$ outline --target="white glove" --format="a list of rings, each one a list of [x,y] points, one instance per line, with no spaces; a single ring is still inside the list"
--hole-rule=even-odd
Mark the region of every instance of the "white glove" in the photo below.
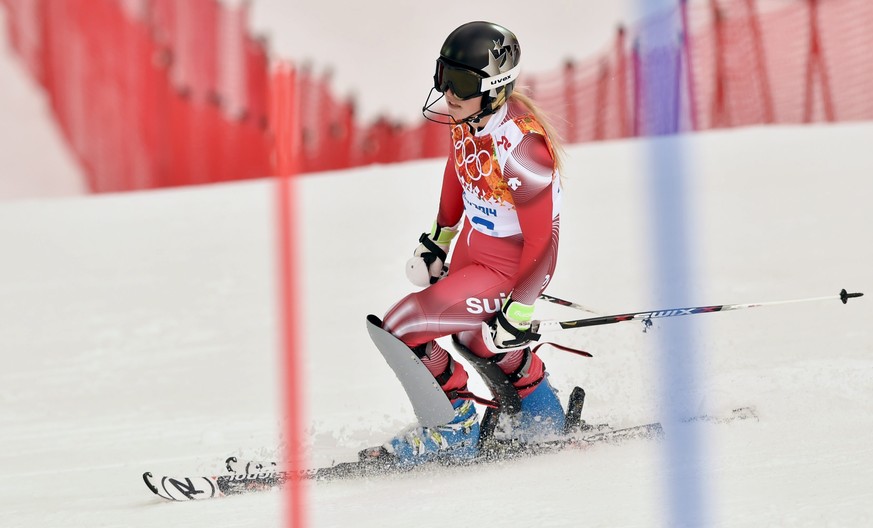
[[[435,222],[430,233],[423,233],[419,239],[420,244],[414,252],[414,256],[407,262],[406,269],[407,278],[415,285],[421,287],[426,287],[445,277],[448,272],[448,268],[446,264],[447,254],[452,240],[457,234],[458,230],[450,227],[441,227]]]
[[[511,295],[505,300],[501,309],[492,321],[482,323],[483,337],[489,350],[494,353],[504,353],[525,348],[529,345],[531,341],[539,339],[540,335],[530,331],[534,305],[528,305],[512,300]]]

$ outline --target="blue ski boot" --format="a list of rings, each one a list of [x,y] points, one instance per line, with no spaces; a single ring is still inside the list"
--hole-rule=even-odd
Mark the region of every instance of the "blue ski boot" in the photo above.
[[[480,428],[477,411],[472,400],[460,399],[452,403],[456,413],[454,419],[446,425],[434,427],[424,427],[415,425],[402,431],[383,446],[386,452],[393,456],[401,466],[412,466],[435,460],[447,461],[472,459],[477,455]]]
[[[501,416],[495,435],[498,440],[511,440],[526,443],[555,438],[564,434],[565,414],[555,391],[546,378],[539,383],[536,389],[521,400],[521,412],[514,416]]]

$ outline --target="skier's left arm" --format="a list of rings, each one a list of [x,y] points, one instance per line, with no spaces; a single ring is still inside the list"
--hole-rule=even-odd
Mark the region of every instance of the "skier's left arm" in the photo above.
[[[511,194],[515,205],[523,239],[523,247],[518,269],[514,278],[514,288],[498,313],[495,326],[494,343],[498,348],[512,349],[528,343],[523,334],[529,329],[533,313],[533,304],[549,279],[548,275],[554,267],[557,256],[558,238],[558,219],[554,217],[553,201],[554,169],[555,161],[542,136],[528,133],[514,150],[504,167],[504,174],[510,185]]]

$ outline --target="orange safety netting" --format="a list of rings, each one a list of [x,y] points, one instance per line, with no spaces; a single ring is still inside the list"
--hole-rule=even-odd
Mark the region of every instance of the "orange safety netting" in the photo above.
[[[443,156],[449,147],[446,128],[435,123],[400,124],[382,120],[363,125],[356,120],[353,103],[335,98],[327,79],[279,60],[272,67],[266,45],[248,32],[246,5],[231,7],[214,0],[0,0],[6,9],[12,47],[47,91],[56,120],[86,171],[92,190],[98,192],[163,187],[307,172]],[[555,71],[529,74],[520,81],[554,120],[557,129],[569,143],[573,143],[761,124],[870,120],[873,116],[873,2],[866,0],[798,0],[789,4],[764,0],[680,0],[675,10],[652,17],[632,28],[619,29],[613,42],[598,56],[569,63]],[[651,28],[669,28],[667,40],[653,41]]]

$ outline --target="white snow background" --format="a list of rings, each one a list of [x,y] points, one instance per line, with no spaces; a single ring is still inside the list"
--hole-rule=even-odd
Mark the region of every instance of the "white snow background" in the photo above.
[[[698,272],[692,290],[696,304],[740,303],[832,295],[844,287],[869,294],[844,306],[836,300],[661,320],[646,334],[638,322],[565,332],[560,341],[592,351],[591,360],[546,348],[540,352],[564,401],[575,384],[587,389],[585,418],[623,427],[660,417],[657,332],[669,325],[683,325],[693,334],[701,365],[700,394],[688,394],[689,412],[720,413],[737,406],[755,405],[760,421],[697,425],[705,442],[701,461],[709,526],[868,526],[873,524],[873,276],[873,148],[873,123],[830,126],[749,128],[670,138],[582,145],[569,148],[559,265],[548,292],[611,313],[664,307],[652,305],[651,211],[645,165],[649,141],[685,141],[690,154],[690,215]],[[275,243],[275,182],[269,180],[130,194],[6,200],[0,211],[0,527],[283,526],[281,493],[269,493],[187,504],[166,503],[152,496],[140,479],[141,472],[195,474],[220,472],[225,457],[271,458],[281,443]],[[403,389],[365,334],[364,315],[380,314],[409,290],[402,267],[435,214],[442,161],[422,161],[302,177],[298,189],[301,267],[307,451],[312,466],[352,459],[359,448],[385,440],[414,419]],[[673,467],[665,466],[664,443],[637,441],[470,469],[442,469],[410,475],[308,485],[311,526],[668,526],[666,490]],[[543,304],[536,316],[574,318],[585,314]],[[27,176],[36,166],[3,167],[3,179]],[[474,378],[471,388],[484,394],[484,386]],[[667,433],[687,424],[665,423]]]

